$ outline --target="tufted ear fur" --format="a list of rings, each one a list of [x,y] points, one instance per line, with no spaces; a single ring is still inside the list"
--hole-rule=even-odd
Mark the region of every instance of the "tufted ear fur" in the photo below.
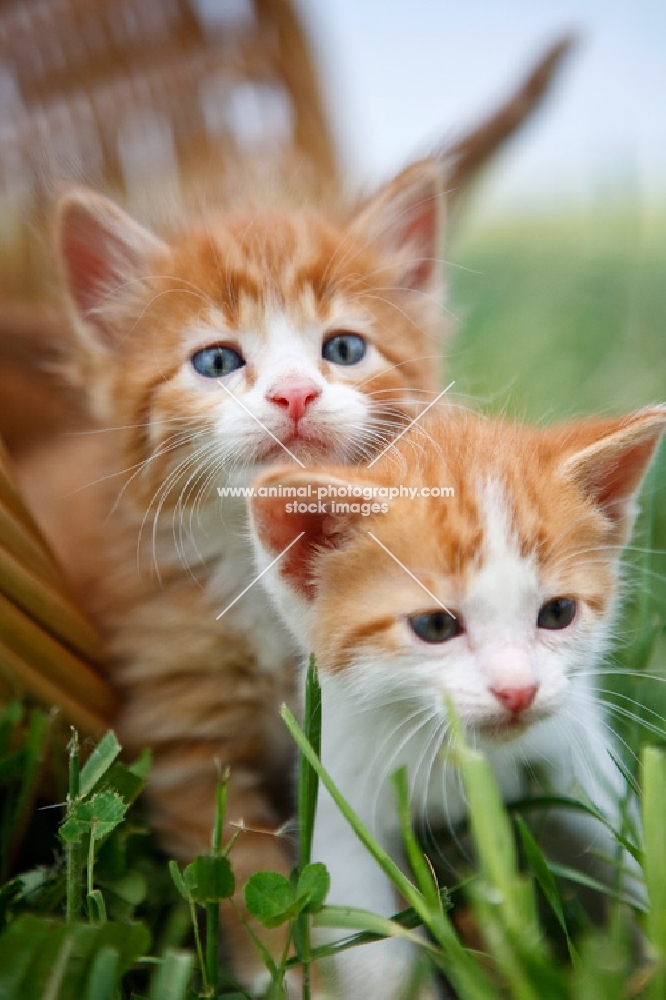
[[[377,244],[389,257],[395,258],[398,269],[397,285],[403,289],[433,295],[439,300],[443,293],[440,262],[440,252],[444,223],[443,171],[436,158],[422,160],[410,165],[363,204],[352,222],[352,229],[363,236],[368,242]]]
[[[115,297],[119,292],[132,289],[132,283],[150,273],[151,262],[166,252],[166,245],[103,195],[81,188],[73,188],[63,195],[57,208],[56,227],[57,251],[66,290],[75,315],[77,331],[92,349],[112,350],[117,347],[123,332],[113,320]]]
[[[616,544],[625,544],[631,532],[637,511],[636,496],[666,427],[666,406],[651,406],[626,417],[603,422],[596,433],[596,440],[590,441],[584,425],[582,432],[589,439],[580,449],[569,455],[562,462],[561,471],[564,476],[575,481],[600,508],[612,524]]]

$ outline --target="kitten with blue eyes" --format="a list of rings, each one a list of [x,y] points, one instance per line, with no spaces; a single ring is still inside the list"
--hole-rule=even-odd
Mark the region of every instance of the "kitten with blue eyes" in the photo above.
[[[150,745],[154,759],[147,792],[152,821],[168,851],[185,861],[208,846],[213,819],[216,761],[232,767],[227,816],[247,828],[233,849],[238,887],[258,868],[291,871],[293,843],[275,833],[288,815],[293,749],[278,714],[280,702],[294,700],[296,649],[258,586],[234,600],[252,581],[254,572],[243,497],[219,497],[226,486],[241,487],[275,461],[357,463],[382,449],[409,419],[438,394],[443,334],[442,284],[438,263],[442,214],[441,169],[434,159],[414,163],[369,199],[353,207],[244,204],[162,240],[100,195],[81,189],[64,194],[57,217],[57,248],[65,295],[77,337],[71,371],[85,389],[101,430],[86,437],[77,436],[32,457],[20,470],[23,487],[86,609],[104,635],[107,671],[125,698],[116,726],[129,754]],[[225,915],[235,971],[248,990],[261,992],[263,967],[229,907]]]
[[[606,650],[617,611],[620,556],[631,535],[639,486],[666,425],[666,405],[614,419],[587,421],[539,430],[459,411],[426,415],[368,469],[275,470],[258,480],[251,504],[253,535],[262,582],[301,649],[303,665],[314,651],[322,690],[322,761],[345,798],[387,852],[404,862],[390,775],[401,766],[407,767],[412,816],[434,826],[458,823],[466,815],[466,801],[454,759],[446,754],[449,736],[448,702],[452,702],[469,742],[483,750],[507,801],[525,795],[527,772],[537,766],[550,793],[588,797],[617,830],[626,789],[612,756],[618,754],[595,687],[594,672]],[[390,882],[359,842],[325,789],[321,788],[311,857],[326,864],[331,874],[330,903],[358,907],[389,916],[401,907]],[[336,969],[340,998],[401,1000],[413,957],[405,942],[393,939],[339,954]],[[569,811],[564,819],[581,847],[614,858],[617,846],[604,826],[584,813]],[[293,511],[275,488],[306,491],[320,502]],[[402,484],[412,489],[453,488],[454,495],[402,496],[381,501]],[[349,484],[369,502],[349,503]],[[627,889],[638,890],[634,877],[627,876]],[[333,499],[340,488],[346,502]]]

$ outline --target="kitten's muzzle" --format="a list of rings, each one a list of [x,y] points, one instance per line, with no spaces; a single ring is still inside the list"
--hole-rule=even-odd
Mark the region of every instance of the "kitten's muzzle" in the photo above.
[[[519,716],[527,709],[531,706],[535,699],[538,689],[538,684],[528,684],[526,685],[511,687],[491,687],[490,690],[493,695],[508,712],[515,718]]]
[[[321,394],[321,390],[317,384],[310,380],[290,380],[273,387],[266,395],[267,400],[285,411],[296,425],[303,417],[307,409]]]

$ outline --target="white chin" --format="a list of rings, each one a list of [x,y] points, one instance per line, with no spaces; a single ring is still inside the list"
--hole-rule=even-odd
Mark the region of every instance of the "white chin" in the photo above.
[[[306,465],[326,460],[339,459],[344,453],[337,442],[333,441],[298,439],[282,444],[275,442],[265,448],[262,454],[255,459],[255,465],[265,465],[283,462],[288,464],[297,460]]]

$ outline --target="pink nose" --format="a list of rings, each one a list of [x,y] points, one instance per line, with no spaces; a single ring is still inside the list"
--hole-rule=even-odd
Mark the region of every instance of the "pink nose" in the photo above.
[[[500,703],[513,715],[518,715],[527,709],[533,703],[538,689],[538,685],[534,684],[513,688],[490,688],[491,692]]]
[[[312,382],[289,382],[277,387],[269,392],[266,398],[278,406],[287,410],[288,416],[296,423],[302,418],[308,406],[322,394],[320,388]]]

